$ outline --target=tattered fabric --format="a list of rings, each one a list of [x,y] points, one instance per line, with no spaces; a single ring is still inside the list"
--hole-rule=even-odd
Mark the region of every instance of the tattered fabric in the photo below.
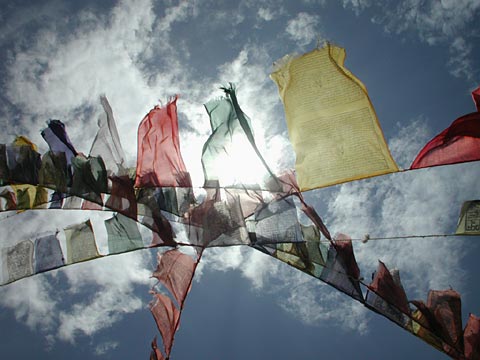
[[[455,357],[458,353],[463,354],[463,336],[461,312],[461,301],[460,296],[455,290],[431,290],[428,295],[427,304],[422,301],[411,301],[417,307],[423,318],[419,318],[419,322],[435,336],[442,341],[441,348],[448,354]],[[426,337],[425,340],[433,345],[438,347],[437,341],[433,342],[431,337]],[[421,337],[426,333],[418,330],[417,335]]]
[[[330,247],[328,251],[327,263],[322,272],[320,279],[355,299],[364,302],[363,295],[360,286],[360,272],[354,254],[351,240],[347,236],[340,234]]]
[[[173,339],[177,328],[180,316],[180,312],[176,307],[171,299],[167,296],[159,293],[154,293],[154,300],[150,304],[150,309],[157,325],[157,327],[162,337],[166,358],[168,358],[170,354],[173,343]]]
[[[180,146],[176,105],[177,97],[176,97],[164,107],[156,107],[149,112],[141,122],[138,129],[138,148],[135,187],[192,187],[189,173],[187,171],[180,152]]]
[[[409,323],[409,318],[411,311],[408,304],[408,300],[403,287],[401,284],[398,271],[394,271],[390,272],[385,265],[385,264],[379,261],[378,269],[371,284],[368,286],[369,290],[366,296],[366,304],[393,321],[404,327]]]
[[[210,122],[212,133],[203,146],[202,155],[202,163],[205,179],[205,187],[215,181],[222,187],[235,187],[255,189],[263,189],[278,192],[281,188],[280,184],[260,153],[255,141],[250,121],[239,106],[235,90],[232,85],[224,89],[227,97],[211,101],[204,105],[210,117]]]
[[[152,276],[156,278],[171,292],[180,308],[182,308],[184,301],[189,290],[194,273],[195,267],[195,262],[192,257],[177,250],[171,250],[162,254],[158,254],[158,265]]]
[[[122,175],[127,171],[124,167],[125,155],[121,145],[119,136],[114,118],[112,109],[106,97],[101,95],[100,99],[104,112],[98,119],[98,125],[99,129],[92,144],[90,151],[90,156],[101,156],[108,172],[117,176]]]
[[[463,116],[457,119],[446,129],[429,141],[416,157],[410,168],[414,169],[480,160],[480,111],[478,111]],[[480,107],[480,87],[471,92],[477,109]]]

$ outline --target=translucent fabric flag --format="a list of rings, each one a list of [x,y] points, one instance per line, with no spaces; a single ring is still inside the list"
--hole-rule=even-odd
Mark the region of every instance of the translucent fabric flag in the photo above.
[[[111,192],[109,197],[104,206],[110,209],[121,213],[128,217],[133,219],[137,219],[137,201],[134,190],[134,184],[132,180],[129,176],[124,175],[122,176],[113,176],[109,178],[112,184],[111,188]]]
[[[176,97],[164,107],[156,107],[149,112],[141,122],[138,129],[138,148],[135,187],[192,187],[190,176],[186,169],[183,159],[180,152],[180,146],[176,105],[177,97]]]
[[[2,211],[15,210],[17,206],[16,203],[16,196],[14,191],[10,191],[8,188],[4,188],[0,193],[0,210]]]
[[[150,356],[150,360],[164,360],[164,356],[163,355],[159,349],[157,344],[157,340],[156,336],[155,336],[151,344],[152,350]]]
[[[38,185],[38,174],[41,164],[41,160],[40,155],[37,151],[37,146],[25,137],[19,135],[12,144],[6,146],[6,162],[8,166],[7,171],[3,171],[8,177],[8,179],[3,179],[4,184],[8,183],[27,184]]]
[[[368,287],[366,298],[366,305],[371,307],[376,311],[405,328],[410,323],[409,318],[411,312],[408,304],[408,300],[403,287],[401,284],[398,270],[390,272],[385,265],[385,264],[379,261],[379,265],[372,282]]]
[[[97,203],[102,203],[101,193],[107,193],[107,174],[104,162],[101,157],[89,157],[87,158],[80,154],[72,159],[73,171],[73,180],[71,190],[71,194],[84,198]]]
[[[330,246],[328,253],[327,262],[322,272],[320,279],[355,299],[364,302],[363,295],[360,286],[360,272],[354,254],[351,239],[345,235],[339,234],[334,242]]]
[[[60,267],[64,265],[64,257],[60,245],[55,233],[47,236],[40,237],[35,240],[35,273],[38,273],[54,269]]]
[[[480,200],[475,200],[469,201],[463,203],[457,226],[456,233],[458,235],[480,235]]]
[[[221,187],[236,187],[252,189],[261,189],[273,191],[280,191],[282,187],[258,150],[251,127],[250,121],[239,106],[234,87],[231,83],[229,88],[224,88],[227,97],[211,101],[205,104],[206,110],[210,117],[210,122],[212,133],[203,146],[202,161],[205,179],[205,187],[217,181]]]
[[[86,222],[68,227],[65,230],[67,257],[67,264],[69,264],[89,260],[100,256],[98,252],[92,227],[89,219]]]
[[[31,275],[34,273],[33,264],[33,258],[34,244],[29,240],[24,240],[10,247],[2,248],[2,271],[4,275],[2,283],[9,283]]]
[[[296,154],[296,170],[299,184],[302,191],[328,186],[354,180],[395,172],[399,170],[391,156],[374,109],[365,87],[344,65],[346,53],[343,48],[327,44],[324,48],[314,50],[295,58],[291,57],[280,60],[277,69],[270,75],[277,85],[284,106],[290,139]]]
[[[183,308],[183,304],[190,288],[191,282],[194,275],[195,267],[195,262],[192,257],[177,250],[171,250],[162,254],[158,254],[158,265],[152,276],[158,279],[171,293],[175,299],[180,309]]]
[[[50,150],[54,153],[65,153],[66,160],[68,165],[70,165],[72,160],[77,154],[77,152],[74,147],[69,138],[68,134],[66,133],[65,126],[60,120],[50,120],[48,123],[48,127],[42,130],[41,134],[49,146]]]
[[[297,210],[292,198],[288,197],[274,200],[266,203],[260,208],[250,217],[246,219],[247,228],[253,238],[251,243],[261,245],[271,243],[288,243],[299,242],[303,240],[300,225],[298,221]]]
[[[9,184],[10,174],[10,173],[7,161],[7,148],[5,144],[0,144],[0,186],[5,186],[3,185]]]
[[[180,321],[180,317],[186,297],[190,289],[196,267],[202,255],[201,250],[196,261],[191,257],[175,249],[168,251],[161,255],[158,255],[158,265],[152,276],[158,279],[170,293],[175,300],[177,305],[173,302],[171,298],[153,290],[151,291],[154,296],[154,300],[150,304],[150,309],[152,313],[163,340],[165,359],[169,359],[175,333],[178,329]],[[152,344],[152,355],[158,359],[164,358],[156,344],[156,338]]]
[[[114,118],[112,109],[106,97],[101,95],[100,100],[105,113],[100,116],[98,120],[99,129],[93,142],[90,151],[90,156],[101,156],[110,175],[122,175],[127,171],[124,167],[125,155],[122,147]]]
[[[117,253],[121,253],[144,247],[143,240],[138,228],[137,222],[119,213],[109,219],[104,221],[107,232],[108,248],[110,254]]]
[[[319,279],[326,263],[324,259],[326,258],[328,249],[325,245],[320,242],[320,235],[318,229],[314,226],[302,226],[303,242],[293,243],[283,243],[259,245],[254,245],[254,247],[306,273]]]
[[[174,232],[170,223],[162,213],[155,197],[155,191],[158,189],[150,188],[143,188],[139,190],[136,198],[137,204],[138,215],[141,216],[141,223],[143,224],[153,231],[152,245],[161,245],[176,246],[175,237]]]
[[[173,343],[173,339],[178,326],[180,315],[180,311],[176,307],[172,300],[168,296],[158,293],[154,293],[154,300],[150,304],[150,309],[157,325],[157,327],[162,337],[166,359],[168,359],[170,354]]]
[[[207,189],[207,195],[203,202],[193,208],[187,213],[188,229],[187,228],[190,243],[203,247],[214,246],[223,246],[249,244],[250,242],[245,222],[239,197],[230,197],[227,199],[221,199],[220,193],[220,189]]]
[[[472,314],[470,314],[467,324],[464,330],[463,338],[464,342],[464,353],[467,360],[480,360],[480,318],[479,318]]]
[[[411,301],[419,309],[414,319],[431,332],[435,337],[432,338],[424,329],[418,328],[413,322],[413,329],[416,335],[420,337],[434,346],[438,347],[451,356],[456,357],[460,354],[464,354],[462,321],[461,314],[461,301],[460,296],[455,290],[438,290],[440,291],[431,290],[428,295],[427,304],[422,301]],[[442,341],[439,345],[437,338]]]
[[[65,152],[55,152],[49,151],[43,155],[40,169],[39,174],[39,184],[55,189],[61,192],[67,192],[67,186],[71,177],[71,173],[69,173],[66,156]]]
[[[40,186],[26,185],[11,185],[12,188],[15,192],[16,196],[16,209],[21,210],[46,207],[48,202],[48,193],[46,189]]]
[[[463,116],[457,119],[446,129],[429,141],[416,157],[410,168],[414,169],[465,162],[480,160],[480,109],[480,87],[472,92],[473,98],[478,111]]]

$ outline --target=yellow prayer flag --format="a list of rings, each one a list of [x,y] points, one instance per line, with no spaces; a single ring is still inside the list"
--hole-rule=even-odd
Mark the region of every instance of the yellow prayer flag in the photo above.
[[[480,200],[474,200],[472,201],[466,201],[462,206],[461,213],[458,222],[456,232],[457,235],[480,235]]]
[[[299,57],[283,59],[278,69],[270,75],[276,83],[284,105],[289,136],[296,153],[296,170],[299,184],[302,191],[399,171],[387,146],[379,123],[365,87],[344,65],[346,53],[343,48],[328,44],[323,48],[314,50]]]

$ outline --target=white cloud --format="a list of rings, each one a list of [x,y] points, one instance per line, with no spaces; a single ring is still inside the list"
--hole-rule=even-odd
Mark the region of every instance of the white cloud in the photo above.
[[[304,12],[301,12],[296,15],[296,17],[288,21],[286,31],[289,37],[297,43],[299,47],[303,47],[309,44],[313,41],[319,37],[319,32],[317,28],[320,20],[318,16],[309,14]]]
[[[114,341],[109,341],[107,342],[106,342],[99,344],[95,347],[94,354],[98,356],[102,356],[109,352],[110,351],[116,349],[119,345],[119,343]]]
[[[261,19],[265,21],[269,21],[273,20],[275,15],[273,11],[271,9],[262,7],[258,9],[257,16]]]
[[[460,78],[464,78],[470,81],[474,81],[474,78],[476,73],[472,59],[472,46],[466,42],[464,38],[460,37],[456,37],[450,45],[450,58],[448,64],[451,69],[451,73],[456,77]]]

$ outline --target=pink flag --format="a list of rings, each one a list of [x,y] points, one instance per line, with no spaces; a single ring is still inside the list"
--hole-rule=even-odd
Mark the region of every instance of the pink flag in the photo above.
[[[426,326],[431,333],[442,340],[443,351],[452,356],[457,356],[458,353],[463,353],[462,321],[461,316],[461,299],[459,293],[453,290],[449,289],[447,290],[430,290],[428,295],[427,304],[422,301],[411,301],[419,310],[425,318],[426,322],[421,326]],[[422,334],[417,335],[423,338]]]
[[[404,290],[401,285],[396,283],[393,277],[383,262],[379,261],[378,269],[372,282],[368,287],[390,304],[394,306],[401,311],[406,314],[410,314],[410,309],[408,305],[408,300]]]
[[[178,327],[180,313],[170,298],[160,293],[154,293],[154,300],[150,304],[150,309],[163,339],[164,349],[167,358],[169,357],[173,343],[174,335]]]
[[[155,336],[151,344],[152,349],[150,357],[150,360],[164,360],[164,357],[160,350],[158,349],[156,336]]]
[[[191,282],[194,275],[195,263],[191,257],[175,249],[158,255],[158,263],[157,267],[152,276],[156,278],[171,292],[180,308],[181,309],[186,296],[190,288]]]
[[[138,129],[138,149],[135,187],[191,187],[191,180],[184,163],[180,152],[180,148],[178,124],[176,106],[177,96],[164,107],[156,107],[149,112],[141,122]]]
[[[466,359],[471,360],[476,360],[480,359],[480,318],[479,318],[472,314],[470,314],[467,324],[465,328],[463,337],[464,341],[465,355]]]
[[[415,169],[443,165],[473,161],[480,160],[480,87],[472,92],[472,96],[478,111],[463,116],[454,121],[450,126],[435,137],[422,149],[413,162],[410,169]]]

